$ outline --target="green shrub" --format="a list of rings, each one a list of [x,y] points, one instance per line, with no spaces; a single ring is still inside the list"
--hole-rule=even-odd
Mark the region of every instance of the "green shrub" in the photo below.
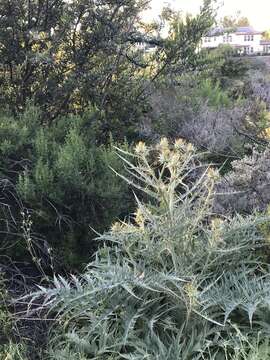
[[[201,61],[204,67],[201,66],[204,71],[205,75],[210,78],[214,81],[221,81],[222,85],[226,86],[228,79],[232,80],[235,79],[243,79],[247,72],[252,66],[248,59],[241,57],[237,56],[237,52],[229,45],[223,45],[211,51],[203,51],[201,55]]]
[[[83,117],[72,115],[58,119],[53,125],[49,126],[41,122],[38,109],[29,104],[28,110],[18,118],[5,114],[0,117],[0,157],[2,193],[5,194],[7,203],[15,221],[13,230],[16,246],[16,250],[12,249],[11,254],[13,258],[23,259],[25,255],[25,238],[21,236],[21,225],[23,221],[21,211],[27,208],[31,217],[31,240],[36,252],[36,257],[40,259],[44,267],[51,257],[49,253],[51,246],[55,251],[56,260],[62,264],[73,266],[81,266],[83,261],[88,261],[95,248],[92,238],[97,235],[91,229],[100,232],[108,228],[113,219],[122,218],[128,213],[132,206],[128,188],[113,172],[111,168],[120,169],[120,161],[115,153],[113,140],[107,145],[96,145],[95,132],[89,119],[97,113],[93,110],[86,111]],[[11,185],[7,195],[6,181]],[[118,144],[126,148],[127,144]]]
[[[73,276],[68,280],[56,276],[52,288],[43,288],[31,296],[31,302],[43,301],[42,309],[47,308],[51,316],[56,315],[56,323],[52,331],[49,359],[131,359],[171,360],[206,359],[260,359],[259,354],[269,355],[269,314],[270,281],[266,255],[269,245],[264,243],[264,238],[260,231],[260,225],[265,223],[266,219],[253,216],[246,218],[238,216],[230,219],[219,217],[212,212],[215,183],[219,176],[217,171],[200,163],[200,155],[196,155],[193,146],[178,139],[172,147],[163,138],[157,148],[149,148],[142,142],[137,145],[133,154],[119,149],[119,155],[123,160],[131,176],[126,180],[147,196],[148,200],[143,200],[136,194],[137,210],[129,221],[113,223],[110,231],[100,237],[101,245],[94,260],[81,277]],[[129,161],[130,156],[136,163]]]
[[[198,97],[207,102],[210,107],[215,107],[213,108],[219,109],[222,107],[227,107],[232,104],[232,102],[227,92],[221,89],[219,81],[214,84],[210,79],[206,79],[201,81],[199,85],[197,96]],[[196,98],[196,94],[195,92],[195,96]]]

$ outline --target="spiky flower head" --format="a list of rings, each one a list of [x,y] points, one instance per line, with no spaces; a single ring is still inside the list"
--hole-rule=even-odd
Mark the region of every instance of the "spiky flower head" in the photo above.
[[[138,208],[136,212],[135,213],[135,220],[136,224],[140,226],[141,228],[144,224],[145,222],[145,217],[143,212],[142,209]]]
[[[211,224],[211,228],[214,232],[216,229],[220,229],[224,222],[221,218],[214,218],[215,219],[212,219]]]
[[[217,243],[221,241],[222,231],[222,227],[224,223],[224,222],[222,219],[218,218],[213,218],[211,222],[211,233],[210,244],[212,247],[216,245]]]
[[[183,149],[183,148],[186,144],[185,140],[184,140],[180,138],[181,139],[176,139],[174,145],[175,150],[179,150]]]
[[[168,164],[168,168],[169,168],[171,172],[175,171],[175,169],[176,169],[178,165],[179,167],[180,157],[181,157],[179,153],[175,152],[171,152],[171,156],[170,156]]]
[[[135,146],[135,153],[138,155],[142,155],[146,156],[148,153],[148,149],[145,143],[141,141]]]
[[[168,149],[162,149],[159,154],[158,159],[159,157],[159,162],[160,164],[164,164],[169,162],[171,157],[171,151]]]
[[[190,143],[188,143],[186,147],[187,152],[191,153],[195,151],[195,150],[194,146]]]
[[[115,222],[111,227],[111,232],[116,233],[121,232],[123,228],[123,224],[120,222]]]
[[[198,300],[197,301],[199,293],[197,287],[193,282],[188,282],[190,283],[185,284],[184,288],[187,295],[189,299],[191,305],[193,306],[197,304]]]
[[[161,150],[162,151],[170,150],[169,149],[169,143],[167,138],[163,138],[160,140],[159,147]]]
[[[218,171],[211,167],[210,167],[207,172],[207,177],[211,180],[215,181],[219,180],[220,176]]]

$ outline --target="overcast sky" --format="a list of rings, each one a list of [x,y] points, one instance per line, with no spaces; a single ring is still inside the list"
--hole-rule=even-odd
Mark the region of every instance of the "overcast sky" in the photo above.
[[[235,14],[239,9],[243,16],[247,16],[250,20],[251,24],[258,30],[263,30],[270,29],[270,0],[219,0],[220,4],[224,4],[220,6],[219,15],[222,16],[227,15],[231,15]],[[198,12],[202,2],[201,0],[152,0],[152,10],[147,12],[147,18],[151,18],[157,16],[164,5],[168,4],[172,5],[172,7],[177,9],[194,13]]]

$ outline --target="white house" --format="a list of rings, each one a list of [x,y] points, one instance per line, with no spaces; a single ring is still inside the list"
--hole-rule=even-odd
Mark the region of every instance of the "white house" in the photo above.
[[[208,33],[206,37],[203,37],[201,47],[210,49],[215,48],[221,45],[228,44],[237,49],[240,54],[257,54],[270,53],[270,41],[263,39],[263,32],[255,31],[253,27],[249,26],[250,27],[239,27],[234,30],[230,30],[221,28],[217,28],[213,29]]]

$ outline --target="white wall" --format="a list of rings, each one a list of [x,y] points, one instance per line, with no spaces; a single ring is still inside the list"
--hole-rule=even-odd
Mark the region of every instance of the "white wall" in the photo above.
[[[262,50],[262,46],[260,44],[261,39],[262,41],[262,36],[261,34],[257,34],[253,35],[253,39],[252,40],[250,35],[250,40],[247,39],[249,38],[245,35],[243,35],[233,34],[233,42],[234,44],[244,46],[242,47],[248,46],[253,49],[253,52],[259,52]]]
[[[204,48],[214,48],[220,46],[218,45],[227,44],[234,46],[250,47],[249,48],[250,53],[251,52],[262,52],[263,50],[263,46],[259,43],[262,39],[262,34],[257,34],[253,35],[253,40],[248,40],[247,36],[245,39],[245,35],[234,33],[227,33],[229,34],[218,35],[220,36],[203,37],[201,47]]]

